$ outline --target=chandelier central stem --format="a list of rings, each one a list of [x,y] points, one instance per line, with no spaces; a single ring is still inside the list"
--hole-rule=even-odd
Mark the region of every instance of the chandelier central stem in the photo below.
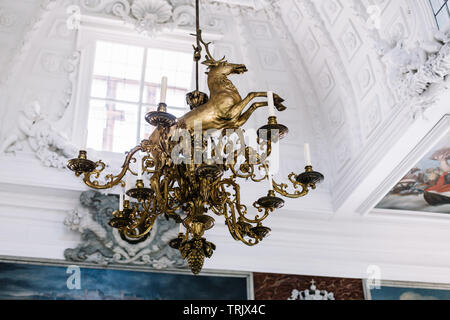
[[[200,24],[200,23],[199,0],[196,0],[196,40],[197,44],[194,48],[194,60],[196,64],[196,91],[199,91],[199,62],[201,58],[201,52],[202,50],[200,40],[201,35]]]

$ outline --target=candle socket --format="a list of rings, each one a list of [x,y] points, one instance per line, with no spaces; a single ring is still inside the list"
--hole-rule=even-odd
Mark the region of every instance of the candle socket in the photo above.
[[[158,106],[157,111],[162,112],[167,112],[167,105],[166,103],[162,103],[162,102],[158,104]]]
[[[268,119],[268,124],[271,125],[275,125],[279,124],[277,122],[277,117],[275,116],[270,116]]]
[[[272,210],[282,208],[284,205],[284,200],[276,196],[275,191],[273,190],[268,190],[268,195],[259,199],[256,203],[262,208]]]
[[[124,210],[129,209],[130,209],[130,201],[128,200],[124,200],[123,207],[124,205]]]
[[[153,111],[148,113],[145,117],[146,121],[153,126],[158,127],[169,127],[176,123],[177,118],[174,115],[167,113],[167,105],[168,104],[160,102],[158,106],[157,111]]]
[[[270,116],[268,119],[268,124],[260,128],[259,129],[257,133],[258,137],[258,140],[267,141],[277,142],[282,139],[288,134],[289,130],[287,127],[281,124],[278,124],[276,116]],[[273,135],[272,133],[277,133]]]
[[[86,160],[87,158],[87,151],[83,150],[80,150],[79,152],[78,159],[81,159]]]
[[[144,184],[143,180],[140,179],[136,181],[136,188],[140,189],[144,188]]]
[[[306,166],[305,168],[305,172],[297,176],[296,180],[297,182],[313,189],[315,189],[317,184],[320,183],[324,180],[324,176],[321,173],[314,171],[312,166]]]
[[[141,201],[149,200],[152,196],[154,192],[149,188],[145,188],[144,181],[140,179],[136,181],[136,183],[135,188],[131,189],[126,192],[126,195],[134,199],[138,199],[136,200]]]
[[[97,165],[97,164],[87,159],[87,152],[84,150],[80,150],[77,158],[69,160],[67,164],[67,168],[74,172],[75,172],[76,176],[80,176],[82,174],[90,173],[96,169]]]

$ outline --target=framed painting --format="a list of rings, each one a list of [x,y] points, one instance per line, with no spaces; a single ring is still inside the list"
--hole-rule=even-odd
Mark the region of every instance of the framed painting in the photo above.
[[[435,213],[450,214],[450,129],[446,134],[413,168],[404,176],[376,206],[377,209],[384,209]]]
[[[363,281],[364,285],[364,294],[366,300],[450,300],[450,285],[425,283],[404,282],[388,281],[381,281],[381,286],[378,288],[374,288],[369,285],[367,281]]]
[[[96,265],[82,264],[72,265],[65,261],[52,260],[22,259],[3,257],[0,261],[0,300],[143,300],[246,300],[253,299],[252,273],[224,272],[213,272],[205,271],[199,276],[193,276],[187,271],[156,271],[143,267],[110,266],[106,269]]]

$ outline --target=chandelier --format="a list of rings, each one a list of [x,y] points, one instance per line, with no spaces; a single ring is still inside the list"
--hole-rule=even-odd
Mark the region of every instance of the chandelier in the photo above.
[[[237,89],[227,77],[232,74],[241,74],[248,71],[245,65],[228,63],[224,58],[216,61],[210,51],[209,44],[203,41],[199,23],[199,0],[196,0],[196,43],[194,47],[194,58],[196,69],[196,90],[187,94],[186,100],[192,110],[179,119],[167,112],[166,102],[167,78],[163,78],[161,89],[161,100],[156,111],[149,112],[145,118],[155,129],[150,136],[126,154],[122,169],[118,174],[105,173],[106,163],[90,161],[85,150],[80,150],[78,158],[70,160],[67,166],[78,176],[82,176],[84,183],[92,189],[105,190],[118,186],[121,190],[119,209],[113,213],[109,224],[120,232],[121,237],[132,244],[142,241],[148,237],[157,218],[162,215],[180,224],[179,236],[168,244],[180,252],[194,274],[200,274],[205,258],[210,258],[217,247],[204,237],[205,232],[213,228],[215,220],[211,215],[222,216],[233,238],[249,246],[254,246],[263,240],[271,230],[262,223],[274,210],[282,207],[285,201],[276,195],[292,198],[299,198],[307,195],[309,190],[324,179],[323,175],[313,170],[310,158],[309,145],[305,145],[306,169],[302,174],[291,173],[288,178],[291,188],[285,183],[277,183],[273,178],[271,169],[274,147],[288,132],[288,127],[278,124],[274,109],[284,112],[283,99],[271,92],[251,92],[243,100]],[[241,201],[239,180],[257,182],[269,181],[268,194],[254,202],[254,215]],[[245,143],[245,132],[242,127],[256,110],[262,107],[269,107],[268,123],[256,132],[257,148]],[[211,96],[199,91],[199,64],[204,49],[207,55],[202,63],[208,67],[208,84]],[[267,101],[255,103],[254,99],[267,97]]]

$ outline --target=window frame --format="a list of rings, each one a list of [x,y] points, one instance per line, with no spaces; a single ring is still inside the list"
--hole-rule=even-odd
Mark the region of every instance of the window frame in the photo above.
[[[170,50],[193,54],[192,46],[195,42],[195,38],[189,35],[189,30],[181,29],[177,29],[167,33],[163,33],[156,37],[152,38],[138,33],[126,25],[117,26],[116,24],[104,24],[104,21],[100,26],[96,23],[82,23],[81,27],[78,31],[76,49],[81,53],[77,83],[74,101],[72,140],[77,146],[84,146],[87,140],[87,133],[91,95],[91,88],[93,80],[93,74],[96,52],[96,42],[101,41],[110,42],[134,46],[138,46],[147,49],[155,49]],[[199,86],[201,91],[208,92],[207,87],[207,79],[205,74],[206,68],[202,66],[199,72]],[[100,153],[104,158],[112,160],[122,158],[122,153],[97,150],[93,150],[97,153]],[[222,35],[209,33],[204,35],[211,41],[222,39]],[[192,75],[192,90],[194,90],[195,82],[195,70]],[[130,150],[136,146],[130,145]],[[215,50],[213,44],[211,50]]]
[[[450,15],[449,0],[443,0],[445,1],[443,5],[436,11],[433,5],[432,0],[429,0],[429,2],[433,15],[434,19],[438,29],[440,30],[450,24]],[[440,25],[440,24],[437,17],[442,11],[443,10],[447,11],[447,13],[449,18],[447,21],[446,25]]]

